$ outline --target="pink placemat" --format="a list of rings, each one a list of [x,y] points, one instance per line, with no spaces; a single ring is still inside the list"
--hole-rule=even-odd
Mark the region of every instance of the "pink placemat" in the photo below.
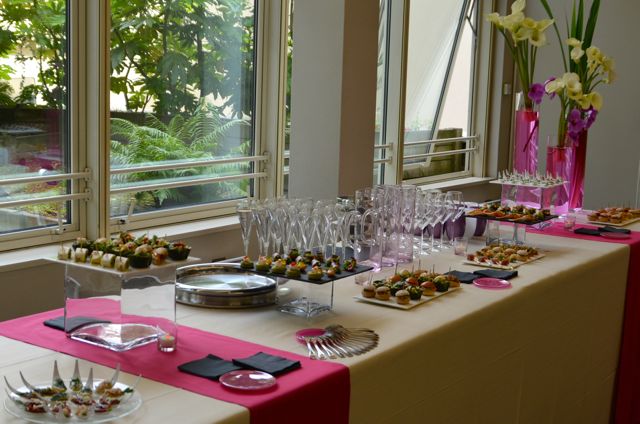
[[[528,231],[533,233],[602,242],[625,244],[630,245],[630,255],[628,269],[623,327],[618,368],[616,382],[616,391],[613,406],[613,421],[617,424],[640,424],[640,361],[640,232],[631,231],[629,239],[611,239],[598,236],[580,235],[564,229],[561,223],[556,223],[542,231],[529,228]],[[593,228],[598,227],[586,225],[580,225],[580,227]]]
[[[44,326],[42,321],[62,315],[64,310],[58,309],[0,323],[0,335],[67,354],[113,368],[119,362],[123,371],[141,375],[146,378],[220,400],[241,405],[249,409],[252,423],[278,423],[295,422],[302,418],[305,423],[348,423],[349,415],[350,381],[348,368],[340,364],[324,361],[315,361],[300,355],[184,326],[178,326],[178,349],[170,354],[159,352],[154,343],[125,352],[119,353],[68,339],[64,332]],[[217,382],[180,372],[176,366],[212,354],[228,360],[250,356],[260,351],[300,361],[301,368],[278,377],[275,390],[262,393],[249,393],[230,391]],[[94,316],[109,309],[117,310],[117,302],[106,299],[94,299],[85,314]],[[318,408],[319,399],[325,407]]]

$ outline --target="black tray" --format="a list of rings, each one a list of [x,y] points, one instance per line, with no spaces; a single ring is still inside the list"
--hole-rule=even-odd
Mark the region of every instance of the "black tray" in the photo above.
[[[530,225],[534,225],[549,221],[553,219],[558,218],[558,215],[547,215],[544,219],[540,220],[530,221],[520,221],[511,219],[499,218],[489,216],[477,215],[471,215],[465,214],[465,218],[472,218],[489,220],[496,221],[512,223],[517,224]]]
[[[269,271],[259,271],[254,268],[248,269],[242,268],[248,271],[253,272],[257,274],[272,277],[279,277],[284,279],[301,281],[316,284],[323,284],[349,277],[372,270],[374,268],[369,266],[357,265],[355,271],[347,271],[343,270],[333,278],[329,278],[325,273],[321,280],[310,280],[307,273],[303,273],[298,277],[294,278],[286,276],[286,274],[276,274]],[[328,268],[322,268],[324,272]]]

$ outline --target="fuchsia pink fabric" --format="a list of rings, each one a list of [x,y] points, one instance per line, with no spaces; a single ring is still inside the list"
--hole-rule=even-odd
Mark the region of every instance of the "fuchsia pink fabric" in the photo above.
[[[304,416],[304,423],[349,423],[350,380],[348,368],[340,364],[323,361],[311,360],[303,356],[184,326],[178,326],[178,349],[171,354],[159,352],[154,343],[125,352],[118,353],[67,338],[64,332],[44,326],[42,321],[63,315],[63,309],[58,309],[0,323],[0,335],[81,358],[113,368],[119,362],[123,371],[135,374],[142,374],[143,377],[217,399],[241,405],[249,409],[252,423],[279,423],[292,422]],[[224,388],[220,383],[177,371],[177,365],[212,354],[227,360],[247,357],[260,351],[300,361],[302,368],[277,377],[277,385],[273,391],[255,393],[237,392]],[[94,316],[111,309],[117,311],[118,303],[105,299],[93,299],[85,315]],[[320,400],[331,407],[316,408]]]
[[[543,231],[528,229],[528,231],[540,234],[580,239],[585,240],[626,244],[630,246],[630,254],[628,270],[623,327],[615,394],[613,408],[613,419],[616,424],[640,424],[640,232],[631,232],[629,239],[611,239],[602,237],[576,234],[571,231],[564,230],[561,224],[556,223]],[[579,227],[598,228],[593,226],[581,225]]]

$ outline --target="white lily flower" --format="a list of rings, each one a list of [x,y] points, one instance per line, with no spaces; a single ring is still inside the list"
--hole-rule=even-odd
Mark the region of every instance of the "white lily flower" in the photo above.
[[[581,41],[573,37],[566,40],[567,44],[571,47],[577,47],[581,48],[582,46],[582,41]]]
[[[581,47],[575,47],[571,49],[571,58],[574,62],[578,63],[585,53],[584,50],[583,51]]]
[[[601,53],[600,49],[595,46],[592,45],[586,49],[587,58],[588,62],[592,63],[595,62],[600,62],[602,57],[602,53]]]
[[[531,18],[527,17],[522,21],[522,26],[528,29],[532,30],[537,28],[537,22]]]
[[[530,38],[532,34],[532,30],[523,26],[520,26],[516,31],[511,34],[513,38],[516,43],[522,41],[526,40]]]
[[[524,13],[519,12],[504,17],[502,21],[503,26],[510,31],[513,32],[518,29],[517,28],[525,19]]]
[[[491,23],[499,27],[503,26],[502,25],[501,18],[499,14],[497,13],[491,13],[486,15],[486,20]]]
[[[547,39],[545,33],[536,29],[531,32],[531,36],[529,38],[531,44],[537,47],[541,47],[547,44]]]
[[[554,93],[558,93],[564,89],[565,87],[565,83],[564,81],[561,77],[560,79],[556,79],[548,82],[545,86],[545,91],[549,94]]]
[[[523,12],[526,6],[526,0],[517,0],[512,4],[511,9],[512,14],[520,13]]]
[[[544,19],[537,22],[537,29],[540,31],[544,31],[555,22],[554,21],[553,19]]]

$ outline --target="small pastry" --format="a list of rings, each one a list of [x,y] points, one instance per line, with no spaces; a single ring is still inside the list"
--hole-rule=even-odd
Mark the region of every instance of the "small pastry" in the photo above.
[[[304,273],[306,271],[307,265],[306,263],[302,262],[293,262],[291,265],[295,264],[295,267],[299,269],[301,273]]]
[[[269,271],[271,266],[270,261],[269,261],[263,256],[261,256],[254,268],[258,271],[264,272],[268,272]]]
[[[405,290],[399,290],[396,294],[396,300],[398,304],[405,305],[410,303],[410,295],[409,291]]]
[[[403,281],[399,281],[392,284],[392,285],[390,288],[390,292],[392,296],[397,296],[397,292],[398,292],[405,289],[406,285],[407,284]]]
[[[185,260],[188,258],[191,248],[191,247],[181,242],[175,242],[170,244],[169,245],[168,250],[170,258],[175,261],[180,261]]]
[[[74,258],[75,262],[79,262],[82,263],[86,262],[87,257],[88,253],[88,249],[79,247],[75,249],[74,254]]]
[[[129,260],[129,258],[121,256],[119,256],[115,258],[114,265],[116,270],[122,272],[126,271],[128,270],[130,265]]]
[[[295,266],[294,262],[293,265],[294,266],[290,265],[286,268],[286,276],[289,278],[300,278],[301,274],[301,273],[300,269]]]
[[[140,253],[136,253],[128,257],[130,266],[134,268],[148,268],[151,264],[153,259],[151,253],[142,252]]]
[[[409,294],[411,300],[420,300],[423,294],[423,290],[419,287],[413,286],[409,286],[405,289]]]
[[[295,261],[299,255],[299,253],[298,249],[295,248],[290,250],[289,255],[288,255],[290,260]]]
[[[99,265],[101,264],[101,260],[104,253],[101,251],[95,250],[91,253],[90,258],[90,264],[95,265]]]
[[[244,269],[253,269],[254,265],[254,264],[248,256],[244,256],[242,259],[242,261],[240,263],[240,267]]]
[[[433,281],[427,281],[421,284],[421,286],[423,293],[421,293],[425,296],[434,296],[436,291],[436,287]]]
[[[389,288],[385,286],[381,286],[376,289],[375,298],[379,299],[380,300],[389,300],[390,298],[390,290]]]
[[[106,252],[110,244],[110,241],[106,238],[102,237],[95,240],[93,244],[93,249],[101,251]]]
[[[322,270],[318,267],[313,267],[307,274],[309,280],[313,280],[316,281],[322,279],[323,274]]]
[[[353,272],[356,270],[357,264],[356,259],[352,257],[351,259],[348,259],[344,261],[343,268],[344,270],[349,272]]]
[[[451,288],[456,288],[460,287],[460,281],[456,276],[452,275],[446,275],[446,279],[449,281],[450,287]],[[508,265],[508,260],[507,263]]]
[[[366,298],[374,298],[376,294],[376,289],[374,285],[369,283],[365,283],[363,286],[362,291],[362,296]]]
[[[120,246],[119,252],[118,252],[120,256],[128,257],[134,254],[136,249],[137,249],[137,245],[134,242],[130,241],[131,242],[127,242]]]
[[[78,237],[74,243],[73,242],[72,247],[75,249],[80,248],[84,248],[89,249],[91,246],[91,242],[87,239],[83,237]]]
[[[106,253],[102,256],[101,261],[101,266],[105,268],[113,268],[115,263],[116,256],[110,253]]]
[[[168,257],[168,252],[167,248],[163,247],[158,247],[152,250],[152,263],[155,265],[160,265],[164,264]]]
[[[135,254],[147,253],[150,254],[152,253],[153,249],[149,244],[142,244],[135,248],[134,253]]]
[[[72,258],[72,248],[67,247],[63,246],[60,246],[57,257],[61,260],[68,260]]]
[[[326,272],[327,277],[331,278],[335,278],[336,274],[335,268],[334,267],[330,267]]]
[[[271,272],[275,274],[285,274],[287,270],[286,263],[287,262],[283,260],[279,260],[272,263]]]
[[[436,288],[436,291],[441,292],[445,292],[449,290],[450,283],[449,282],[444,276],[439,276],[434,279],[433,282]]]

